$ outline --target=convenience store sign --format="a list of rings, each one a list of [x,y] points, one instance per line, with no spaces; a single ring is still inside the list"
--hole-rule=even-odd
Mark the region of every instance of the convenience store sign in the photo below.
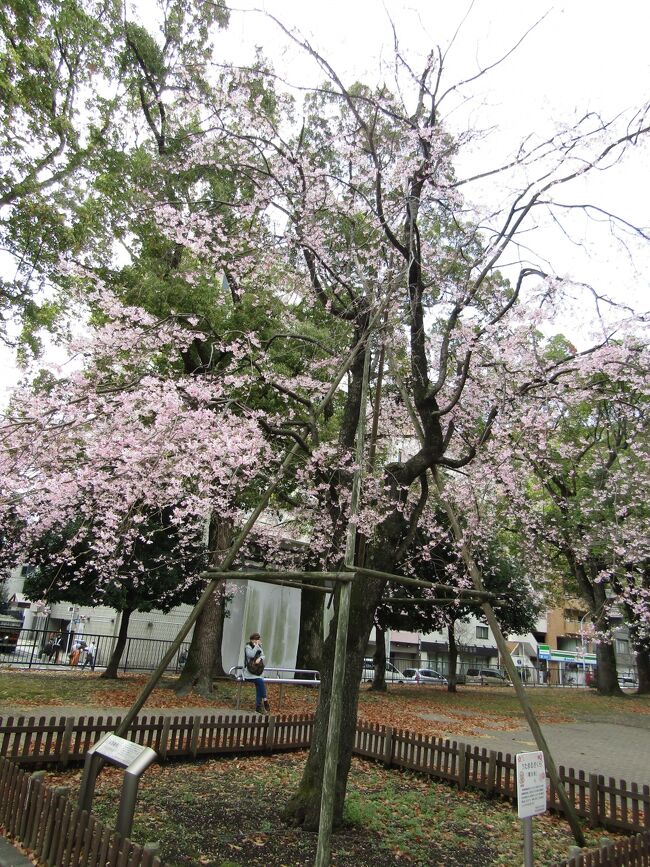
[[[564,651],[551,649],[549,645],[543,644],[538,644],[538,658],[542,660],[562,662],[570,662],[583,663],[595,665],[597,661],[596,655],[592,653],[586,653],[582,654],[579,649],[577,651]]]

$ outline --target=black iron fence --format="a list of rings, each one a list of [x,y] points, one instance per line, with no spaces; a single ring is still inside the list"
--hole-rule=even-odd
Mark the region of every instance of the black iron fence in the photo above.
[[[524,685],[532,687],[539,686],[585,687],[591,685],[591,679],[583,669],[572,663],[561,668],[554,664],[547,666],[537,661],[517,668]],[[483,663],[480,659],[470,659],[462,658],[457,665],[457,683],[462,684],[498,685],[509,683],[509,679],[503,667]],[[391,655],[390,661],[401,674],[412,675],[413,671],[427,669],[435,671],[444,677],[449,679],[449,660],[442,655],[430,661],[419,661],[412,656]],[[634,679],[630,678],[630,686],[634,685]],[[422,683],[430,682],[423,678]],[[628,685],[621,681],[622,687]]]
[[[47,630],[21,629],[14,645],[0,644],[0,664],[23,668],[59,668],[71,666],[82,669],[106,668],[117,644],[117,636],[86,633],[82,635],[65,632],[54,633]],[[119,664],[119,671],[150,671],[156,669],[171,645],[172,640],[133,637],[127,639]],[[177,671],[182,668],[190,643],[185,641],[173,656],[167,668],[168,671]]]

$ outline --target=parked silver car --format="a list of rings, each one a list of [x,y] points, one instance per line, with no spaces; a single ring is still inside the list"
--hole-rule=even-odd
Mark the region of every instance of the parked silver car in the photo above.
[[[385,669],[385,679],[386,683],[405,683],[406,679],[402,673],[390,662],[386,660]],[[364,666],[362,674],[362,682],[372,682],[374,679],[374,664],[372,659],[366,658],[364,661]]]
[[[407,682],[419,684],[431,684],[448,685],[448,679],[435,670],[427,668],[408,668],[402,672]]]
[[[465,676],[465,683],[469,684],[494,685],[499,685],[510,686],[512,685],[505,673],[497,669],[485,668],[475,668],[471,667],[467,669]]]

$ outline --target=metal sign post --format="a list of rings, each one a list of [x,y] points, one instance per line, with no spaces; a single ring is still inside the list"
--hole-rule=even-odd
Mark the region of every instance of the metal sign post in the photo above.
[[[79,809],[90,812],[94,795],[96,779],[102,761],[106,760],[125,769],[124,777],[116,827],[116,831],[123,837],[130,837],[139,781],[145,769],[156,760],[157,754],[153,749],[137,744],[108,732],[88,751],[85,761],[78,803]]]
[[[516,754],[516,768],[518,815],[522,822],[524,857],[524,867],[534,867],[532,816],[547,812],[546,773],[543,751],[534,751]]]

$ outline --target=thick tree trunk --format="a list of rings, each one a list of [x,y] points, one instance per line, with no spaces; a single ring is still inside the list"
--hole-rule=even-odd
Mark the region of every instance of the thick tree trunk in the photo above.
[[[323,595],[315,591],[302,590],[301,597],[300,629],[296,665],[297,669],[313,670],[320,671],[322,663],[323,645]]]
[[[213,696],[213,673],[218,643],[220,646],[222,635],[222,615],[224,582],[220,582],[218,587],[201,612],[196,622],[186,662],[176,687],[176,691],[179,696],[184,696],[195,690],[200,696],[209,697]]]
[[[577,560],[571,546],[565,546],[563,552],[575,578],[581,597],[587,605],[592,617],[593,624],[597,631],[601,631],[605,634],[611,634],[611,624],[607,615],[608,603],[605,584],[597,582],[596,577],[599,573],[599,564],[590,560],[586,564]],[[596,676],[598,693],[602,695],[621,695],[622,691],[618,683],[618,679],[614,647],[611,641],[601,641],[596,644],[597,668]]]
[[[599,642],[596,647],[597,661],[597,689],[599,694],[604,695],[621,695],[622,691],[618,683],[618,679],[614,647],[611,642]]]
[[[376,645],[373,657],[374,673],[373,680],[370,689],[374,691],[386,692],[387,688],[385,675],[386,671],[386,646],[385,631],[378,626],[375,626],[376,634]]]
[[[334,805],[334,828],[341,824],[353,743],[356,729],[358,696],[364,656],[373,622],[375,611],[386,583],[382,580],[364,578],[353,586],[350,612],[346,661],[343,690],[343,702],[340,735],[340,749],[337,770]],[[334,621],[324,645],[323,663],[321,671],[321,693],[310,750],[299,787],[282,812],[284,819],[307,830],[317,830],[320,816],[320,803],[332,685],[332,673],[336,633]]]
[[[452,623],[447,626],[449,653],[449,668],[447,677],[448,681],[448,692],[454,693],[457,692],[457,664],[458,652],[455,634],[455,623]]]
[[[646,648],[636,650],[636,657],[638,684],[638,694],[650,694],[650,650]]]
[[[119,666],[126,643],[128,635],[128,628],[130,619],[133,609],[124,609],[121,613],[120,627],[116,644],[114,648],[108,664],[105,670],[99,677],[109,679],[117,679]]]
[[[193,689],[202,697],[211,697],[213,693],[213,677],[224,675],[221,651],[223,632],[225,597],[226,588],[225,581],[221,581],[197,618],[186,662],[176,687],[176,693],[180,696],[188,695]],[[219,516],[213,515],[211,520],[209,533],[210,561],[213,565],[219,564],[232,542],[232,524],[228,521],[222,521]]]
[[[216,643],[214,661],[212,673],[212,678],[223,678],[227,677],[227,673],[224,668],[222,650],[224,625],[227,613],[228,598],[225,592],[219,594],[218,598],[219,612],[219,616],[220,620],[218,628],[218,635]]]

